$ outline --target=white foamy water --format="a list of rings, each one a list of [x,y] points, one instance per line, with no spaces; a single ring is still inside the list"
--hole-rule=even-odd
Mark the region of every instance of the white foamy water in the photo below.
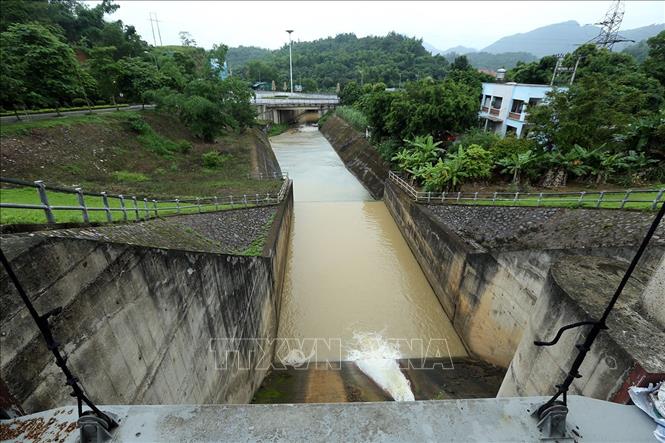
[[[348,352],[347,359],[354,362],[362,372],[370,378],[396,401],[414,401],[415,397],[411,390],[410,383],[401,371],[396,359],[400,358],[398,346],[387,342],[380,334],[371,332],[361,333],[355,332],[354,337],[354,347]]]

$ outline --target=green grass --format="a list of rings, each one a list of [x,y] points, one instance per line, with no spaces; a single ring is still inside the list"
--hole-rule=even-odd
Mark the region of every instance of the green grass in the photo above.
[[[342,106],[335,109],[335,115],[336,115],[344,120],[352,126],[359,131],[364,132],[368,125],[368,121],[365,115],[360,111],[352,107],[348,106]]]
[[[0,212],[0,224],[39,224],[46,223],[45,211],[38,209],[2,208]],[[35,188],[14,188],[12,189],[0,189],[0,203],[41,204]],[[50,206],[79,206],[76,195],[48,191],[48,198]],[[79,223],[83,222],[82,210],[53,210],[56,223]],[[220,199],[220,203],[217,207],[212,203],[201,203],[201,212],[235,209],[242,207],[253,207],[257,205],[250,202],[245,206],[235,197],[233,205]],[[138,201],[139,214],[137,219],[132,200],[128,198],[125,202],[128,221],[140,220],[144,218],[146,214],[143,200]],[[178,214],[175,203],[161,202],[157,204],[159,217]],[[265,235],[261,238],[254,241],[246,251],[241,251],[246,255],[260,255],[265,241]],[[88,211],[90,222],[107,222],[107,217],[105,211]],[[84,196],[87,207],[103,207],[102,197]],[[184,208],[186,206],[195,206],[195,202],[180,203],[181,209],[180,214],[199,213],[198,207]],[[121,208],[120,200],[115,198],[109,198],[109,208]],[[123,213],[120,211],[112,211],[113,221],[123,221]],[[155,217],[154,204],[148,201],[149,218]]]
[[[521,197],[515,201],[506,195],[502,196],[504,200],[491,201],[491,196],[489,200],[483,200],[479,199],[478,201],[464,200],[462,204],[469,205],[492,206],[547,207],[584,208],[596,208],[599,194],[590,194],[583,197],[580,202],[579,196],[572,195],[562,196],[544,197],[540,202],[537,196],[529,197],[525,198]],[[632,194],[629,201],[626,202],[622,209],[641,210],[651,210],[653,201],[657,196],[659,192],[650,192],[646,193]],[[605,195],[599,207],[602,209],[619,209],[625,192],[622,193]],[[449,203],[455,204],[454,197],[454,193],[450,193],[451,200],[445,200]],[[663,204],[664,195],[659,202],[659,206]],[[463,197],[470,197],[470,194],[465,193]],[[633,200],[647,200],[645,201],[635,201]],[[659,185],[659,188],[664,186]]]
[[[288,130],[289,125],[285,123],[282,123],[278,124],[273,124],[271,125],[267,135],[270,137],[276,136],[281,134]]]
[[[135,183],[147,181],[149,180],[149,177],[144,174],[140,173],[133,172],[127,171],[117,171],[112,174],[116,180],[123,182],[130,182]]]
[[[103,115],[93,114],[92,115],[70,116],[59,118],[26,122],[19,122],[11,124],[6,124],[0,125],[0,136],[21,135],[26,135],[33,129],[63,127],[69,127],[76,124],[87,124],[91,123],[100,124],[105,124],[106,122]]]

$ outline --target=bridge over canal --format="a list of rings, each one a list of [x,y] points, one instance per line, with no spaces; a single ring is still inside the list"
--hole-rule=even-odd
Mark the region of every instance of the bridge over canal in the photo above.
[[[256,96],[252,99],[252,103],[257,109],[257,114],[259,119],[272,121],[275,123],[291,123],[297,121],[300,116],[310,113],[318,113],[319,118],[328,110],[334,108],[339,105],[339,96],[332,94],[284,93],[273,91],[257,91]]]

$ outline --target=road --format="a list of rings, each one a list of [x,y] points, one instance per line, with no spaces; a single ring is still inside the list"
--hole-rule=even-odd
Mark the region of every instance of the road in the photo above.
[[[58,113],[54,112],[38,114],[20,115],[21,119],[19,120],[14,116],[6,116],[0,117],[0,123],[7,124],[22,122],[41,120],[70,116],[83,115],[92,113],[96,114],[101,113],[115,112],[118,110],[122,111],[133,110],[139,110],[143,109],[143,105],[131,105],[129,106],[121,107],[117,109],[114,107],[89,110],[65,111]],[[144,109],[149,109],[154,108],[154,105],[146,105]]]

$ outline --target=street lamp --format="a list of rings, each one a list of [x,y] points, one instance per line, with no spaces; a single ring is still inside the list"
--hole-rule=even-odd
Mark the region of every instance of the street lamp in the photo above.
[[[292,47],[291,34],[294,30],[286,30],[286,31],[289,35],[289,51],[290,71],[290,90],[292,94],[293,92],[293,80],[292,59]]]

